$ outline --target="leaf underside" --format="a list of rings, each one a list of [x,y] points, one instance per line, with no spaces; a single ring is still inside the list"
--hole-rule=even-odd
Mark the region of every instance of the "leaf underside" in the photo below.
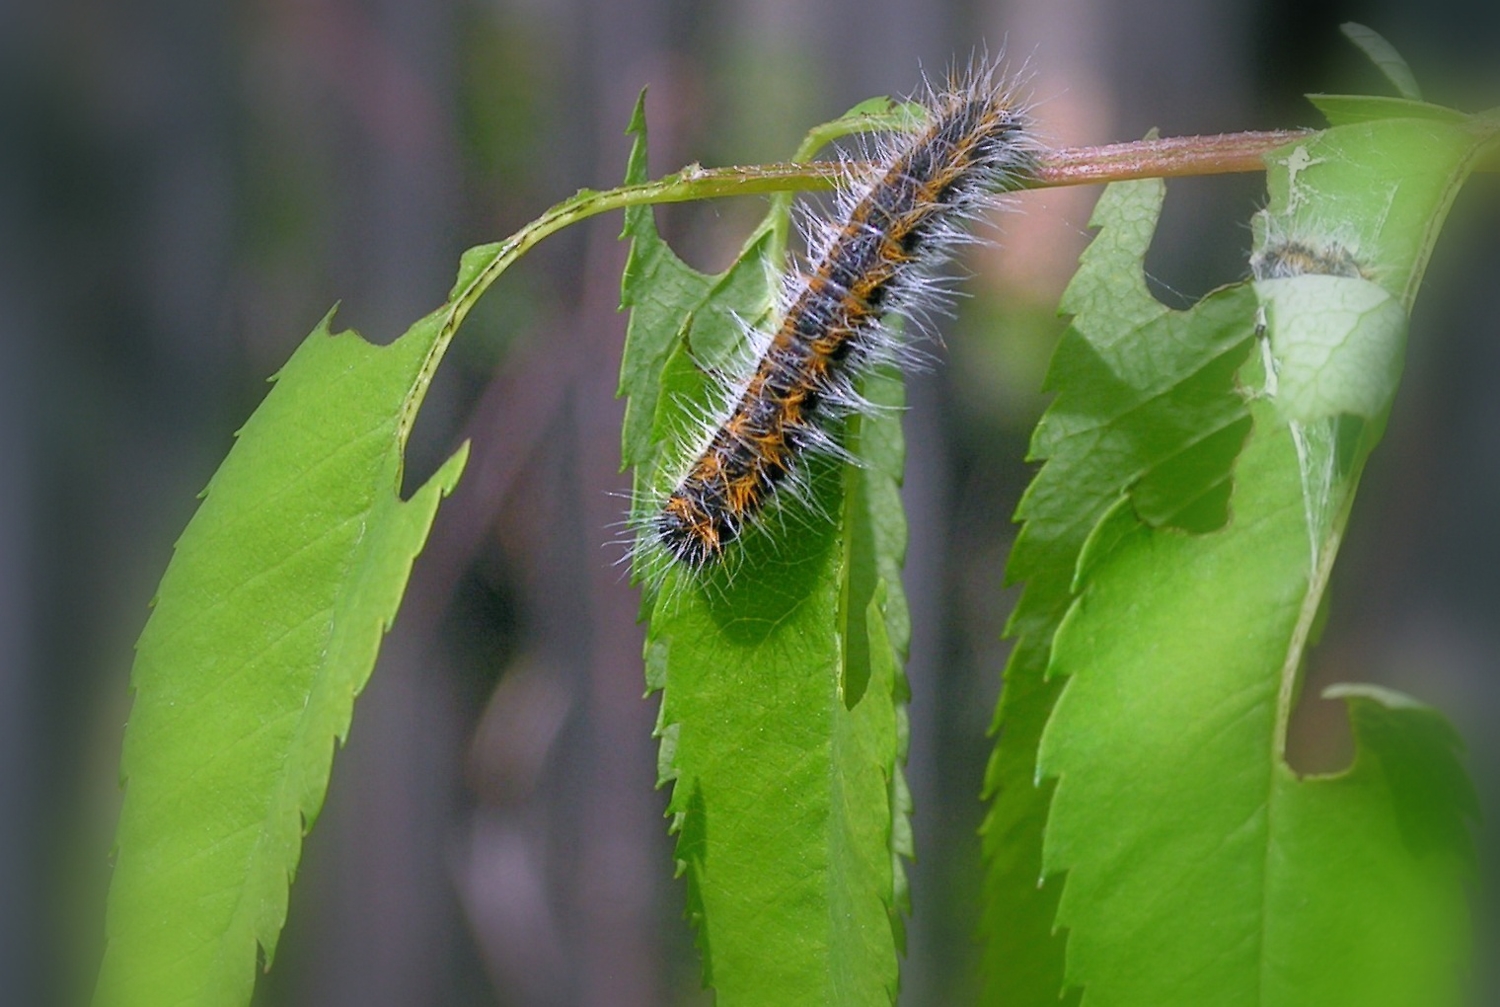
[[[275,378],[272,390],[241,430],[177,545],[138,646],[122,771],[126,786],[106,921],[108,942],[94,1003],[114,1007],[249,1003],[258,959],[270,960],[283,923],[302,838],[322,805],[335,745],[347,735],[354,698],[365,684],[442,496],[456,484],[468,453],[466,444],[406,502],[400,499],[405,436],[455,322],[452,300],[389,346],[374,346],[352,332],[332,333],[326,317]],[[458,298],[495,254],[493,245],[467,254],[453,297]]]
[[[907,799],[899,768],[906,749],[904,658],[909,627],[898,575],[906,530],[897,491],[903,452],[897,408],[849,421],[845,442],[865,465],[814,464],[811,505],[787,504],[732,547],[727,570],[695,576],[677,569],[646,590],[648,686],[662,692],[660,778],[673,787],[669,810],[707,983],[721,1004],[887,1004],[894,998],[905,886],[901,857],[910,854]],[[650,208],[628,210],[624,235],[633,242],[621,294],[631,313],[620,391],[629,397],[622,456],[635,470],[638,513],[671,477],[672,447],[696,427],[689,419],[713,403],[707,369],[732,366],[746,320],[761,319],[772,306],[779,277],[789,200],[778,199],[736,263],[719,276],[705,276],[684,265],[657,236]],[[866,381],[865,397],[894,408],[903,400],[899,376],[891,372]],[[628,183],[645,177],[645,125],[638,106]]]
[[[1221,288],[1184,314],[1151,301],[1138,277],[1162,197],[1160,182],[1111,185],[1094,214],[1100,231],[1063,303],[1076,316],[1049,378],[1058,397],[1038,428],[1033,454],[1047,460],[1020,508],[1025,525],[1009,573],[1028,582],[1011,627],[1018,638],[999,715],[1000,738],[988,783],[997,796],[988,821],[987,1003],[1053,1005],[1064,992],[1087,1007],[1176,1004],[1440,1004],[1454,1001],[1466,938],[1461,890],[1471,798],[1456,758],[1457,741],[1437,713],[1377,688],[1346,686],[1358,746],[1354,765],[1336,776],[1299,779],[1283,762],[1286,720],[1358,475],[1384,424],[1404,348],[1404,320],[1443,216],[1476,151],[1473,132],[1437,119],[1353,120],[1268,157],[1269,206],[1257,222],[1257,248],[1288,240],[1352,252],[1365,278],[1308,276]],[[1141,459],[1149,439],[1114,402],[1141,399],[1152,429],[1177,430],[1177,452]],[[1219,438],[1208,468],[1233,480],[1181,480],[1182,457]],[[1186,416],[1179,403],[1213,401],[1215,424]],[[1207,398],[1183,393],[1211,372]]]

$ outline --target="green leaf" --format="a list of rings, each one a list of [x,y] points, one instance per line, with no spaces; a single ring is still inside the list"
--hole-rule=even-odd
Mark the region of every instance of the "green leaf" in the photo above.
[[[353,700],[367,680],[441,496],[452,489],[465,463],[466,445],[406,502],[399,499],[406,434],[455,321],[450,305],[424,319],[389,347],[371,346],[353,332],[332,334],[326,317],[278,374],[273,389],[242,430],[176,547],[139,646],[133,675],[134,699],[122,762],[127,791],[117,837],[117,859],[107,915],[108,945],[94,1002],[111,1007],[249,1003],[259,947],[270,961],[286,913],[288,885],[298,862],[301,839],[321,807],[336,742],[347,735]],[[460,301],[494,248],[468,255],[454,298]]]
[[[1399,119],[1340,126],[1268,156],[1270,203],[1257,225],[1259,246],[1283,238],[1350,251],[1367,279],[1306,276],[1229,288],[1256,291],[1268,340],[1241,370],[1240,383],[1253,395],[1254,428],[1237,465],[1227,525],[1189,535],[1114,513],[1054,640],[1048,677],[1064,686],[1039,748],[1042,773],[1056,782],[1042,856],[1046,875],[1065,878],[1055,924],[1068,932],[1065,977],[1086,1007],[1188,1003],[1390,1007],[1455,1003],[1466,943],[1462,882],[1467,869],[1463,817],[1474,805],[1455,758],[1452,731],[1430,710],[1370,688],[1349,688],[1358,752],[1353,767],[1333,776],[1297,778],[1282,756],[1302,666],[1359,474],[1383,426],[1400,366],[1405,317],[1446,210],[1483,142],[1472,130],[1431,120]],[[1215,333],[1195,326],[1180,333],[1185,343],[1210,342]],[[1144,361],[1160,351],[1143,338],[1131,351]]]
[[[658,730],[662,781],[672,783],[670,814],[707,982],[722,1005],[888,1003],[895,995],[905,881],[900,857],[910,854],[909,802],[899,770],[906,748],[904,659],[909,625],[898,578],[906,531],[897,490],[903,455],[898,412],[903,397],[899,376],[890,372],[867,380],[864,395],[893,409],[848,422],[845,442],[865,463],[846,467],[827,460],[813,466],[809,505],[790,504],[735,544],[734,569],[699,576],[675,569],[644,601],[650,621],[646,654],[648,686],[663,691]],[[779,198],[734,265],[718,276],[702,276],[684,266],[661,241],[648,210],[628,211],[625,234],[633,243],[622,296],[632,311],[620,389],[631,398],[622,453],[635,467],[638,514],[672,479],[664,464],[710,398],[706,368],[728,367],[743,339],[743,320],[759,320],[771,309],[784,247],[789,199]],[[631,129],[637,136],[628,182],[644,174],[645,126],[639,108]]]
[[[1339,276],[1309,275],[1256,282],[1256,286],[1264,311],[1271,354],[1278,361],[1276,399],[1284,417],[1304,424],[1349,414],[1375,421],[1388,409],[1401,374],[1406,334],[1406,313],[1393,294],[1367,280]]]
[[[1113,545],[1115,535],[1103,531],[1084,547],[1107,514],[1125,512],[1132,527],[1142,517],[1171,531],[1209,529],[1225,523],[1232,465],[1249,428],[1248,412],[1233,378],[1251,345],[1257,303],[1245,286],[1219,290],[1189,312],[1169,311],[1149,293],[1141,264],[1166,190],[1154,180],[1111,185],[1100,199],[1090,223],[1103,230],[1084,253],[1079,271],[1063,296],[1062,309],[1075,316],[1055,355],[1047,385],[1058,393],[1033,436],[1031,458],[1046,459],[1017,511],[1024,524],[1008,564],[1007,579],[1027,582],[1007,629],[1015,639],[996,723],[1000,737],[987,774],[986,792],[994,800],[983,828],[987,870],[983,925],[986,1004],[1055,1004],[1063,985],[1064,935],[1053,931],[1059,879],[1042,880],[1042,833],[1053,786],[1036,772],[1037,746],[1060,685],[1045,678],[1054,632],[1073,599],[1075,577]]]
[[[1323,113],[1330,125],[1336,126],[1392,118],[1423,118],[1452,123],[1465,122],[1468,118],[1464,113],[1445,107],[1411,99],[1386,96],[1309,94],[1307,99]]]
[[[1334,685],[1324,690],[1324,699],[1348,699],[1355,736],[1359,739],[1359,760],[1350,776],[1378,770],[1384,774],[1404,843],[1415,854],[1444,849],[1469,862],[1474,858],[1473,838],[1468,825],[1480,815],[1477,796],[1459,759],[1464,745],[1453,727],[1439,712],[1393,690],[1369,684]]]
[[[1257,247],[1275,238],[1293,238],[1314,244],[1336,243],[1351,252],[1368,278],[1393,294],[1409,312],[1450,201],[1480,154],[1494,142],[1497,126],[1467,117],[1451,122],[1423,117],[1355,122],[1287,144],[1267,156],[1269,207],[1255,219]]]
[[[1084,989],[1083,1004],[1440,1004],[1451,1000],[1463,904],[1456,888],[1438,883],[1450,864],[1413,861],[1403,845],[1386,775],[1358,765],[1348,776],[1299,781],[1279,758],[1266,758],[1277,726],[1281,664],[1296,633],[1306,631],[1307,544],[1296,452],[1289,436],[1261,437],[1259,427],[1238,468],[1234,525],[1222,532],[1194,538],[1141,529],[1102,564],[1056,638],[1052,673],[1071,676],[1042,742],[1043,769],[1059,778],[1046,839],[1046,867],[1067,874],[1057,922],[1069,929],[1067,980]],[[1276,427],[1275,410],[1263,406],[1256,423]]]
[[[1396,50],[1384,37],[1366,26],[1353,22],[1347,22],[1340,26],[1340,31],[1376,65],[1394,86],[1401,97],[1415,101],[1421,101],[1420,88],[1409,66]]]

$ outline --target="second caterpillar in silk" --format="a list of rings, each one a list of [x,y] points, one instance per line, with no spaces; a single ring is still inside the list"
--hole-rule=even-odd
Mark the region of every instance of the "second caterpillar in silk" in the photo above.
[[[842,419],[867,407],[856,390],[861,378],[879,365],[909,359],[906,342],[883,321],[889,312],[908,315],[944,300],[935,272],[968,237],[964,224],[1027,173],[1035,151],[1026,114],[992,66],[980,65],[924,95],[925,119],[912,132],[884,138],[867,173],[841,189],[833,219],[810,221],[806,269],[785,286],[779,318],[745,376],[727,383],[721,408],[705,427],[672,489],[645,517],[640,548],[663,551],[673,561],[698,570],[721,564],[728,550],[749,526],[763,518],[779,494],[798,491],[809,453],[845,454],[836,438]]]

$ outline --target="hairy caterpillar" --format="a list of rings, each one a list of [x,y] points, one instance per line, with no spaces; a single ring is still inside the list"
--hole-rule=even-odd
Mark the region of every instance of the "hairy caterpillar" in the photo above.
[[[638,550],[655,550],[696,571],[721,563],[728,547],[765,514],[779,494],[797,493],[809,452],[829,452],[846,459],[834,431],[839,419],[868,408],[856,390],[861,377],[877,366],[910,358],[909,347],[882,321],[889,311],[909,315],[943,300],[944,291],[934,274],[956,245],[971,240],[961,226],[1000,191],[1013,187],[1033,161],[1028,118],[992,64],[981,63],[936,89],[928,86],[921,102],[928,114],[917,130],[880,139],[870,170],[840,189],[833,220],[808,220],[808,268],[785,282],[774,331],[750,335],[760,345],[746,376],[724,384],[722,406],[703,430],[674,487],[644,520]]]
[[[1352,278],[1368,278],[1366,272],[1352,252],[1340,243],[1332,242],[1321,246],[1295,239],[1273,240],[1251,257],[1250,263],[1253,276],[1258,280],[1282,279],[1311,274],[1337,276]]]

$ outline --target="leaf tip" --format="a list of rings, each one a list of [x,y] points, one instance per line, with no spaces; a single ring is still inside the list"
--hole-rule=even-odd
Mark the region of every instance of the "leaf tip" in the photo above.
[[[638,93],[629,123],[625,132],[628,135],[644,137],[646,132],[645,103],[648,87],[644,85]]]
[[[1415,101],[1422,100],[1421,90],[1409,65],[1390,42],[1377,32],[1365,25],[1351,21],[1340,24],[1340,32],[1366,56],[1384,75],[1401,97]]]

